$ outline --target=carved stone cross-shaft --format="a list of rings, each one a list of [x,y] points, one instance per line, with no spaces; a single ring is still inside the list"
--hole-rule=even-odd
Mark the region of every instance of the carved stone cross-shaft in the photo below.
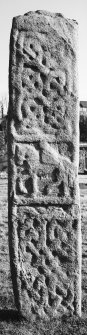
[[[9,188],[8,192],[9,218],[9,242],[11,271],[16,305],[20,313],[28,318],[33,314],[37,314],[43,318],[58,317],[65,313],[71,315],[74,313],[80,315],[81,303],[81,274],[81,257],[80,252],[81,248],[79,194],[78,179],[79,126],[78,90],[77,67],[77,24],[75,20],[66,19],[60,14],[54,14],[43,11],[36,11],[14,18],[12,27],[10,43],[9,87],[8,141],[8,151],[9,159],[8,170]]]

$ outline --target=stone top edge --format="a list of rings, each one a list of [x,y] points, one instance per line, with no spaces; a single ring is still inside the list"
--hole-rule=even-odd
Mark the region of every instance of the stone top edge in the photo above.
[[[44,10],[38,10],[34,11],[30,11],[22,15],[19,15],[15,17],[13,17],[13,22],[15,21],[19,21],[20,19],[24,20],[22,19],[26,17],[27,19],[29,16],[37,14],[38,15],[42,15],[46,17],[47,16],[49,16],[53,18],[58,18],[63,19],[65,20],[73,26],[75,27],[75,25],[78,26],[78,22],[74,19],[69,18],[65,17],[62,13],[52,12]]]

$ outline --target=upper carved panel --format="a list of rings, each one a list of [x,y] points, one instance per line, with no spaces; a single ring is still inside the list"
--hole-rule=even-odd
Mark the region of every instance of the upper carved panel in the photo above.
[[[50,33],[48,28],[47,34],[37,30],[37,32],[32,30],[29,32],[14,30],[13,39],[13,49],[11,69],[10,85],[12,85],[11,89],[12,107],[10,114],[11,122],[11,133],[17,141],[29,141],[29,142],[41,140],[44,138],[49,142],[55,142],[60,144],[60,154],[61,152],[61,142],[66,143],[66,147],[69,143],[68,151],[70,152],[72,146],[73,158],[76,150],[75,142],[78,130],[77,125],[78,112],[75,111],[78,109],[77,94],[77,82],[76,61],[75,54],[68,42],[56,35],[57,33],[51,28]]]

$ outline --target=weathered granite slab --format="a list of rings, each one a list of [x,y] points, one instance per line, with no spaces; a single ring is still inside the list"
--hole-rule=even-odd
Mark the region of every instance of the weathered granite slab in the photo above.
[[[9,161],[9,170],[8,174],[9,180],[9,238],[10,254],[12,278],[16,304],[21,314],[29,318],[31,314],[37,314],[41,317],[48,318],[54,316],[59,316],[64,313],[69,314],[76,313],[80,314],[81,308],[81,253],[79,196],[78,181],[78,163],[79,141],[79,122],[77,64],[77,23],[73,20],[66,19],[60,14],[54,14],[41,11],[26,14],[13,19],[10,46],[9,87],[8,145]]]

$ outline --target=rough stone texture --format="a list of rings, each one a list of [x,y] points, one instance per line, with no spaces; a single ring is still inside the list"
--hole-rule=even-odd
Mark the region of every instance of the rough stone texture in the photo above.
[[[77,23],[73,20],[67,20],[60,14],[54,14],[41,11],[26,14],[13,19],[10,47],[9,101],[8,130],[9,140],[8,144],[9,158],[9,169],[8,173],[9,181],[9,241],[12,278],[16,305],[21,314],[29,318],[30,315],[38,314],[41,318],[58,317],[64,313],[69,314],[77,313],[80,314],[81,304],[81,258],[80,251],[81,247],[80,228],[79,194],[78,183],[79,119],[77,73]]]

